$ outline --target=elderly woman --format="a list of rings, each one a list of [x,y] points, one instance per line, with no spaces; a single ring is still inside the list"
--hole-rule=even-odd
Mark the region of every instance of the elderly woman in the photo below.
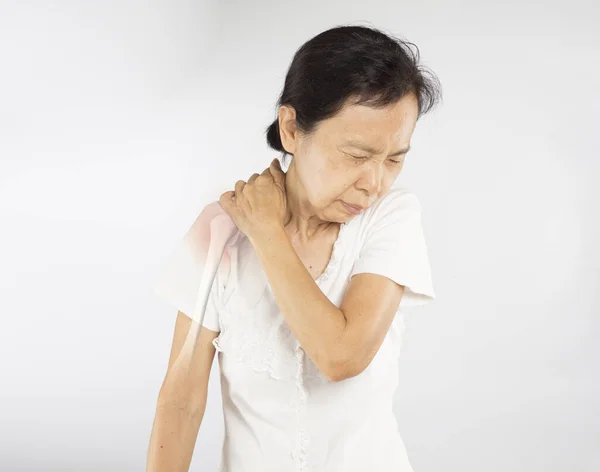
[[[173,279],[164,292],[179,309],[167,375],[161,388],[148,456],[148,471],[187,471],[206,404],[209,375],[215,352],[219,353],[225,433],[220,472],[244,472],[340,471],[412,472],[393,411],[393,398],[398,382],[398,361],[402,329],[402,307],[427,303],[434,298],[419,201],[410,190],[393,186],[402,169],[418,117],[432,108],[441,95],[437,78],[425,74],[407,44],[374,29],[358,26],[344,26],[324,31],[303,45],[293,57],[278,104],[278,116],[266,133],[270,147],[292,157],[285,173],[275,159],[265,171],[235,184],[234,190],[222,194],[218,203],[236,224],[239,235],[228,249],[228,267],[220,267],[212,288],[196,348],[192,377],[169,375],[190,326],[196,288],[182,289]],[[195,227],[190,228],[186,244],[194,244]]]

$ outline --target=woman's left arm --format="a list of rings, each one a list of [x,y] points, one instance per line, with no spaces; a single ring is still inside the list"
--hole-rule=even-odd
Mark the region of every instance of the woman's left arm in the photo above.
[[[338,381],[357,375],[367,367],[379,349],[394,318],[405,288],[382,275],[367,273],[356,274],[351,280],[340,308],[333,304],[320,289],[296,253],[283,227],[276,226],[259,233],[255,232],[251,240],[268,279],[278,305],[289,327],[310,357],[329,380]]]

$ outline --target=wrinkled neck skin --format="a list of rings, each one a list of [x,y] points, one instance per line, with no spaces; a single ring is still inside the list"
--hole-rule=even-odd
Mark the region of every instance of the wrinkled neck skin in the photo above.
[[[284,220],[284,228],[291,240],[300,244],[307,244],[321,237],[339,226],[337,222],[324,221],[316,215],[316,210],[310,203],[306,195],[306,191],[296,174],[295,167],[291,164],[286,174],[286,195],[287,199],[286,210],[286,216]]]

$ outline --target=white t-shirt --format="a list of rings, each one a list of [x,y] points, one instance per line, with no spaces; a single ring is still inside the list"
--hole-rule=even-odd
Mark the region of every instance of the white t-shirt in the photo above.
[[[331,382],[324,377],[293,335],[279,309],[259,259],[248,239],[240,231],[236,241],[228,250],[227,263],[220,265],[209,296],[203,326],[221,333],[214,341],[220,366],[225,433],[219,472],[316,472],[327,471],[412,472],[393,410],[393,397],[398,384],[398,358],[400,354],[404,308],[424,304],[434,299],[427,248],[422,228],[420,204],[415,195],[406,189],[393,188],[370,208],[341,226],[328,266],[315,283],[338,308],[350,279],[355,274],[367,272],[383,275],[406,287],[398,312],[377,354],[367,368],[359,375],[339,382]],[[183,313],[192,313],[196,300],[200,266],[189,259],[201,249],[190,250],[202,218],[198,218],[171,259],[169,272],[155,289]]]

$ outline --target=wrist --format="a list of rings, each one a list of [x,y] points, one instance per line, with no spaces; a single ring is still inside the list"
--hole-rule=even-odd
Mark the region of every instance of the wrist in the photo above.
[[[248,238],[252,244],[255,248],[259,246],[271,244],[283,235],[283,236],[288,237],[283,226],[279,224],[271,224],[269,225],[263,225],[259,228],[252,232],[252,234],[248,235]]]

